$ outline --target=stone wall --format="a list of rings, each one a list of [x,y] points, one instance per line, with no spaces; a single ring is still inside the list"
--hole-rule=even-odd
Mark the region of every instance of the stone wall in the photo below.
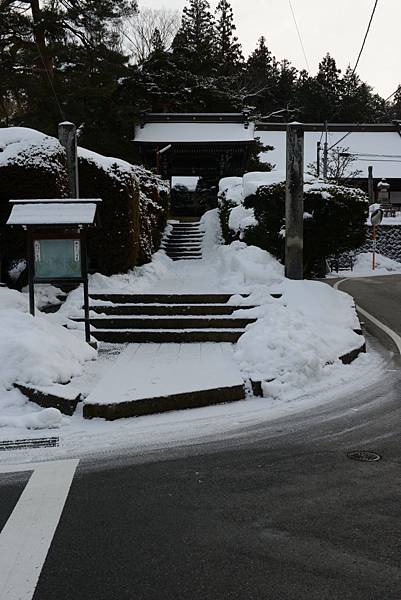
[[[401,261],[401,224],[399,225],[384,225],[377,228],[377,252],[400,263]],[[364,252],[368,252],[372,251],[372,238],[371,240],[372,233],[370,225],[368,228],[368,235],[366,243],[361,248],[357,250],[357,254]]]

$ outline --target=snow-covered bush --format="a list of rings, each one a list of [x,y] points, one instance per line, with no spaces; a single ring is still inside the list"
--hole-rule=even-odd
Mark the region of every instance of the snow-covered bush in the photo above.
[[[0,128],[0,252],[2,271],[0,278],[9,280],[8,268],[12,269],[26,257],[26,236],[21,228],[12,229],[4,226],[10,213],[11,208],[9,203],[9,199],[17,199],[49,197],[65,197],[67,189],[67,181],[64,150],[57,140],[34,130],[24,128],[15,127],[11,128]],[[21,285],[25,284],[27,279],[21,270]]]
[[[304,267],[306,275],[322,275],[325,271],[325,261],[328,256],[357,248],[363,244],[366,237],[365,223],[368,211],[368,199],[365,193],[358,189],[326,183],[308,178],[305,183],[304,206]],[[284,260],[285,240],[285,186],[283,174],[278,172],[269,173],[247,173],[241,183],[223,179],[220,188],[220,215],[225,240],[229,243],[234,239],[241,239],[248,244],[257,246],[270,252],[280,260]]]
[[[149,171],[119,159],[105,157],[79,147],[80,197],[100,197],[103,201],[100,208],[101,229],[90,234],[89,241],[90,268],[106,274],[117,273],[149,260],[152,253],[158,249],[168,213],[169,195],[169,186]],[[2,128],[0,132],[0,254],[2,258],[2,279],[11,283],[10,275],[5,271],[26,257],[26,238],[22,229],[11,229],[5,226],[10,211],[9,200],[15,198],[36,198],[67,197],[67,183],[64,150],[56,139],[27,128]],[[19,281],[20,287],[26,283],[24,276]]]

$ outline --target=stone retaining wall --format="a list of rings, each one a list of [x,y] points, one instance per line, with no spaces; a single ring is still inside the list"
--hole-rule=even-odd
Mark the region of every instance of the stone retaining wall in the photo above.
[[[384,225],[377,228],[377,252],[400,263],[401,261],[401,225]],[[358,249],[356,253],[368,252],[372,251],[372,238],[371,240],[372,233],[370,225],[368,228],[368,235],[366,243],[362,247]]]

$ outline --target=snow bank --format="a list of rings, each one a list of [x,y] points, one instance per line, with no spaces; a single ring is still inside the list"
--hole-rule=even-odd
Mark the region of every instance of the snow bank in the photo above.
[[[307,391],[312,381],[316,382],[324,376],[325,366],[338,361],[339,357],[362,345],[364,339],[352,330],[360,326],[355,311],[352,298],[346,294],[341,294],[324,283],[305,281],[298,282],[285,280],[283,287],[283,298],[279,300],[269,300],[259,308],[248,311],[241,311],[235,314],[243,316],[259,316],[258,321],[250,325],[237,344],[235,355],[244,374],[254,380],[263,381],[263,391],[265,396],[288,400]]]
[[[51,316],[39,314],[33,318],[28,312],[28,295],[6,288],[0,288],[0,426],[43,427],[52,426],[60,420],[59,411],[35,411],[35,407],[24,400],[24,411],[16,411],[18,405],[16,401],[21,395],[11,388],[17,382],[28,385],[47,386],[53,383],[66,383],[74,376],[80,375],[85,362],[96,358],[96,351],[56,322]]]
[[[353,269],[352,271],[341,270],[341,277],[367,277],[387,275],[401,274],[401,263],[393,260],[380,254],[376,254],[376,269],[372,271],[372,253],[360,253],[356,258]],[[338,273],[332,272],[330,277],[339,277]]]

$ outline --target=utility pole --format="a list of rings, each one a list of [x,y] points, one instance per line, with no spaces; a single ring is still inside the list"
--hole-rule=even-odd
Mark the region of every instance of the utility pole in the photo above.
[[[373,170],[373,166],[369,166],[368,169],[368,188],[369,204],[373,204],[374,202],[374,191]]]
[[[78,164],[77,147],[77,130],[75,124],[68,122],[61,122],[58,127],[58,134],[61,145],[65,147],[69,188],[69,198],[79,198]]]
[[[324,145],[323,162],[323,179],[327,181],[328,175],[328,124],[326,120],[325,125],[325,141]]]
[[[316,169],[317,178],[320,178],[320,171],[321,153],[321,141],[317,142],[317,171]]]
[[[290,279],[299,280],[303,280],[303,231],[304,209],[304,128],[302,124],[295,123],[287,125],[287,155],[286,200],[286,222],[285,275]]]

